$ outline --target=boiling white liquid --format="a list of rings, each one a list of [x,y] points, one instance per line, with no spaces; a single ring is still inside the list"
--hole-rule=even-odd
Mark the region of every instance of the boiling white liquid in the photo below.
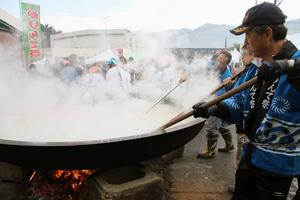
[[[67,105],[63,107],[55,107],[51,108],[35,106],[31,106],[11,112],[7,111],[5,117],[1,117],[0,128],[1,126],[1,139],[29,141],[40,141],[44,142],[59,141],[72,141],[95,140],[100,140],[138,135],[152,131],[159,127],[165,123],[178,112],[169,106],[158,105],[153,111],[147,114],[143,111],[147,110],[138,108],[147,108],[151,106],[149,103],[141,102],[138,100],[133,100],[121,105],[115,105],[109,102],[95,106],[87,105],[77,105],[73,106]]]

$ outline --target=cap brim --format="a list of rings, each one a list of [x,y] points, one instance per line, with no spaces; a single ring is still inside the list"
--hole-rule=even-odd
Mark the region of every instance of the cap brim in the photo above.
[[[235,35],[240,35],[246,32],[248,32],[246,31],[250,28],[249,27],[244,25],[241,25],[235,28],[230,30],[231,33]]]

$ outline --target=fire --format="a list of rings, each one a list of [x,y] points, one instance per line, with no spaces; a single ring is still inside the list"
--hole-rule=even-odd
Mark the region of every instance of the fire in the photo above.
[[[70,182],[70,184],[74,191],[78,191],[80,189],[81,185],[85,183],[87,178],[97,170],[55,170],[53,174],[53,179],[56,180],[69,180]]]
[[[62,170],[46,171],[42,170],[40,171],[34,171],[28,180],[28,190],[26,195],[31,197],[34,199],[41,199],[39,198],[58,200],[62,199],[71,200],[79,200],[83,199],[83,197],[86,191],[87,181],[88,177],[97,170]]]

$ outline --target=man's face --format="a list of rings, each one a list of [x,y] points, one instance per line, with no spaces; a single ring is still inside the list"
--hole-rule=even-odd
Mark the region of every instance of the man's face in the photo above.
[[[263,33],[264,34],[260,35],[253,30],[251,30],[246,33],[246,36],[249,47],[250,48],[252,49],[255,57],[262,57],[262,58],[270,51],[268,39],[267,34]]]
[[[228,64],[228,57],[225,57],[227,56],[221,53],[217,58],[216,63],[216,70],[223,71],[225,70]]]
[[[126,60],[124,59],[126,58],[120,58],[120,60],[122,63],[123,64],[127,64]]]
[[[242,58],[241,56],[243,64],[245,66],[250,64],[254,58],[254,55],[247,49],[245,49],[242,54]]]

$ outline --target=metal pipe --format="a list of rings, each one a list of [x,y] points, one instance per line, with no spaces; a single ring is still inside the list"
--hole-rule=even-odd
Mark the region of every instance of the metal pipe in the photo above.
[[[184,82],[186,81],[184,80],[180,80],[177,85],[170,90],[166,93],[152,105],[152,107],[147,110],[146,113],[146,114],[148,113],[158,104],[164,99],[173,91],[180,85]]]

